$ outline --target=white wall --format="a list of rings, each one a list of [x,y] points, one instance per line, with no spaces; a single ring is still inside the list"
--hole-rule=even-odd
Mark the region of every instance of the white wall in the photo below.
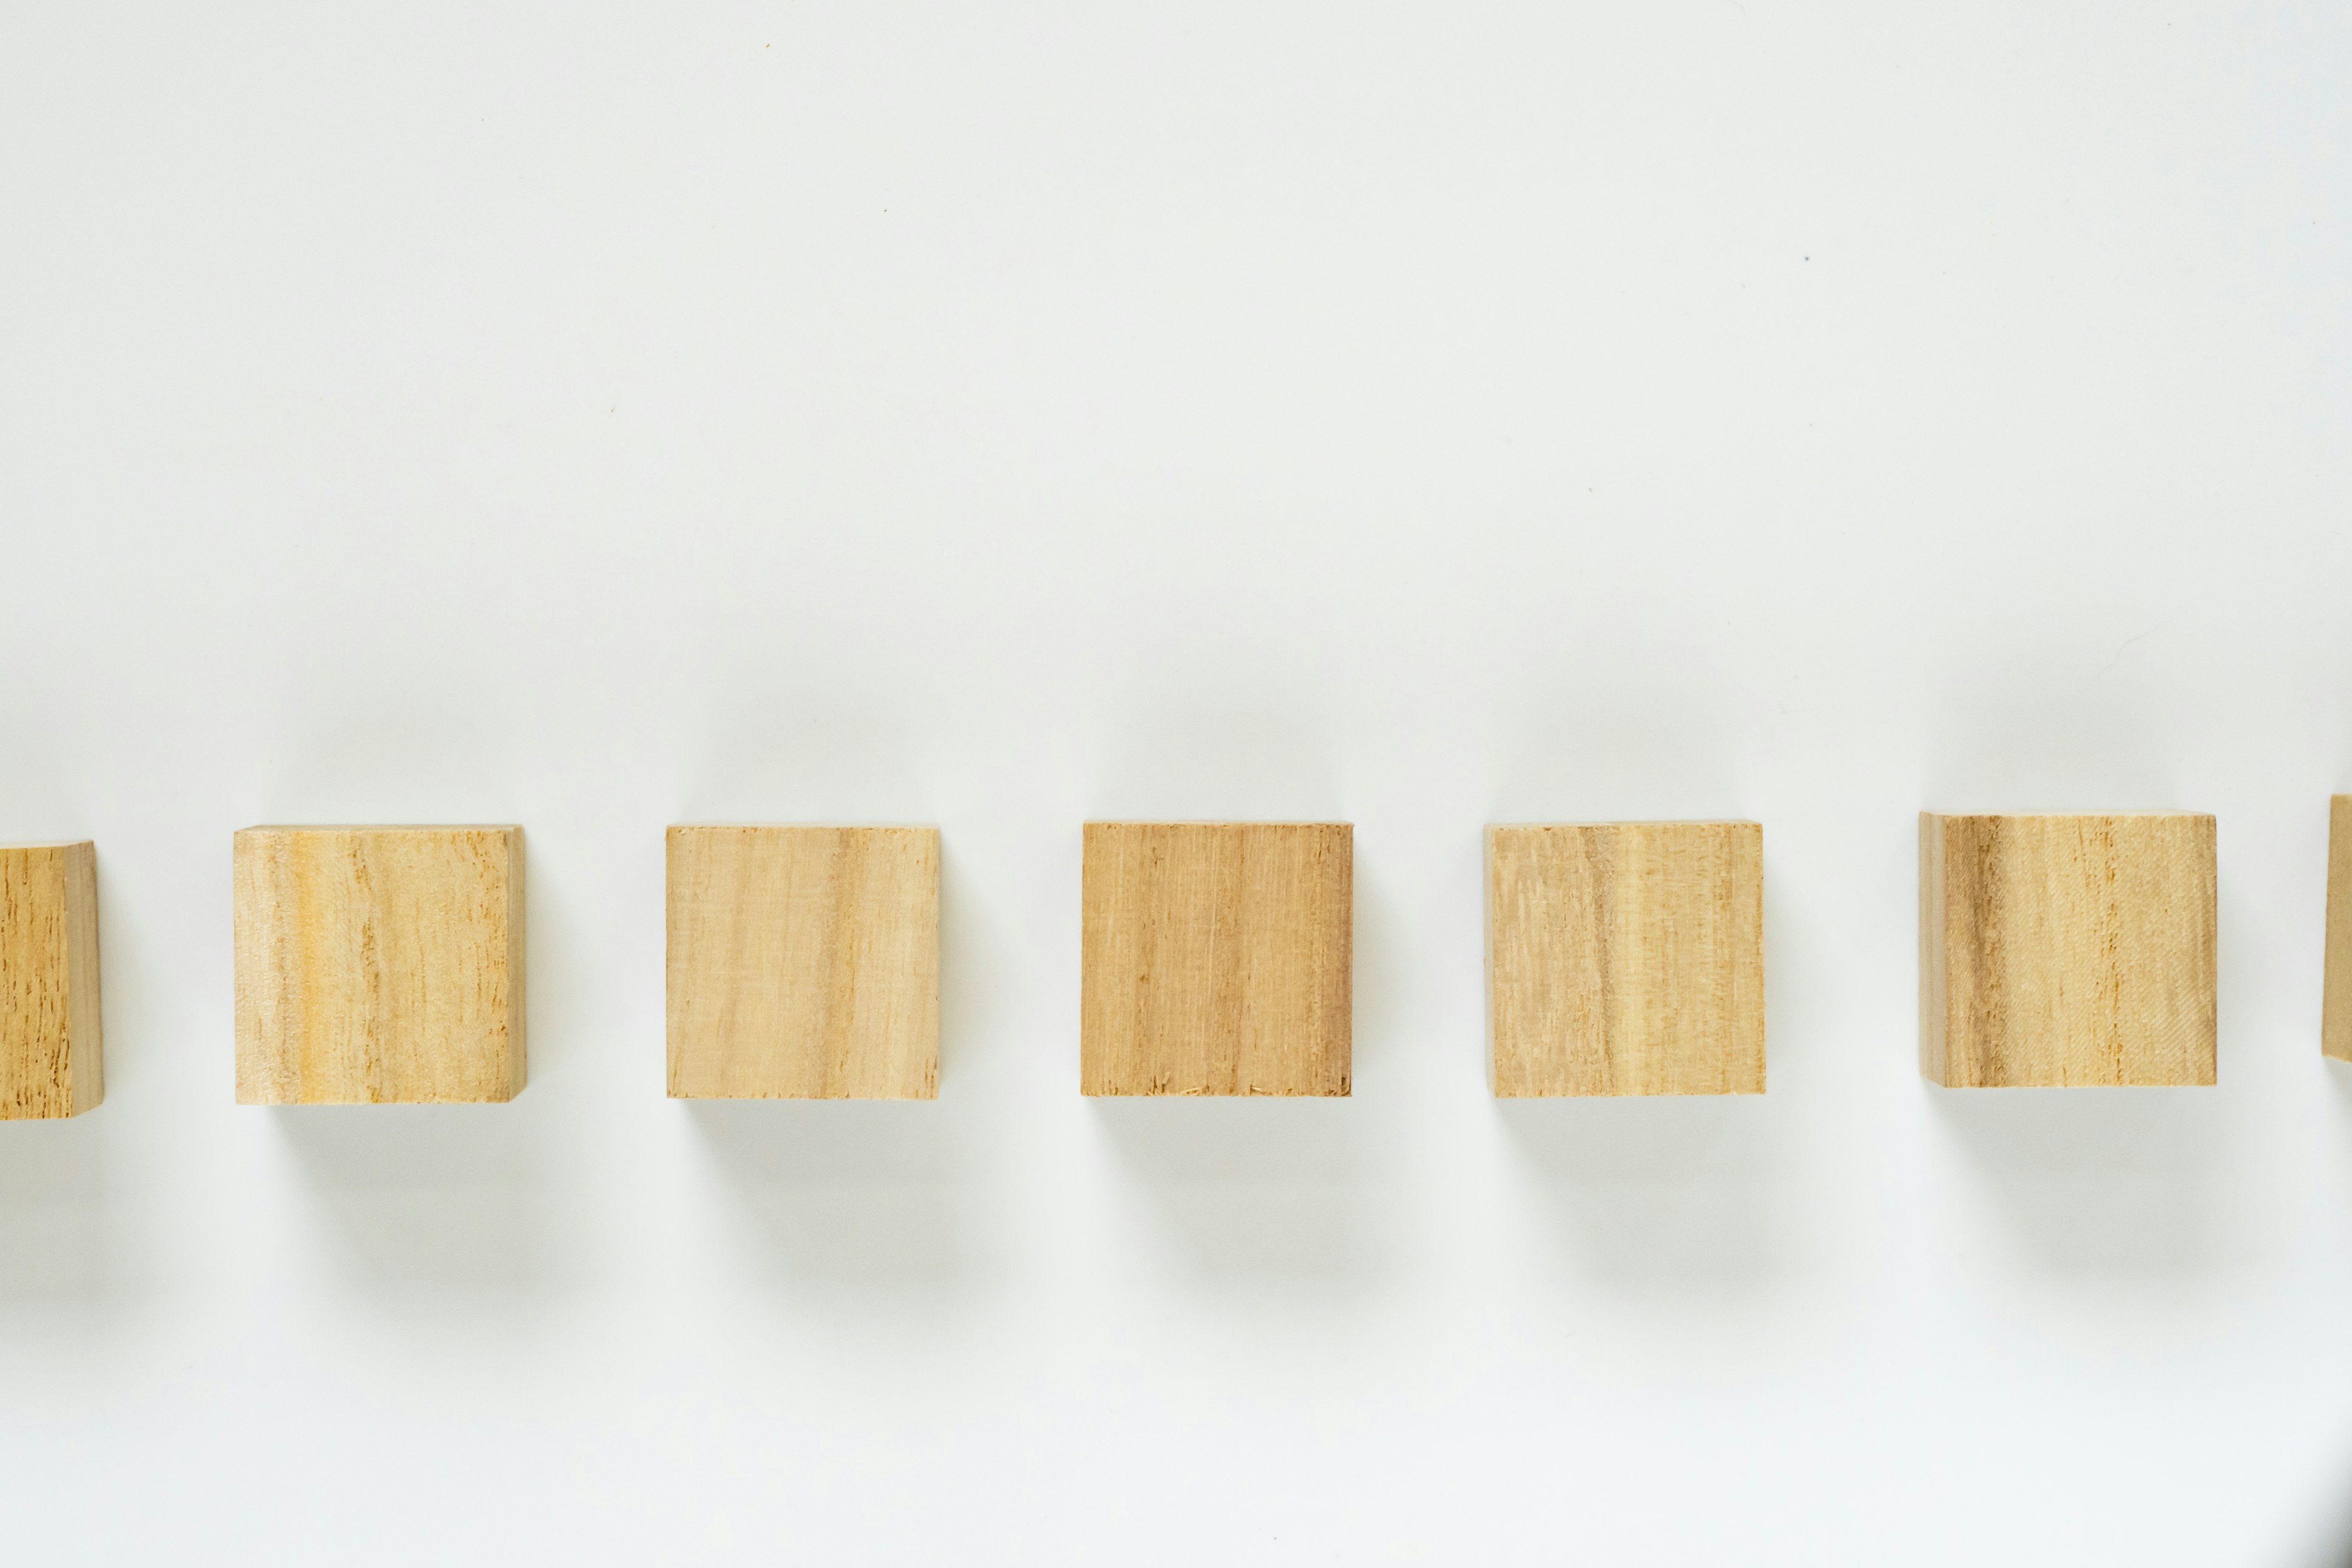
[[[0,837],[93,836],[101,856],[109,1100],[77,1123],[0,1126],[0,1518],[11,1562],[616,1563],[2322,1563],[2352,1548],[2352,1075],[2317,1055],[2326,796],[2352,786],[2352,25],[2339,7],[1923,7],[790,4],[758,6],[20,6],[0,27]],[[1914,1068],[1916,810],[2193,807],[2221,818],[2221,1066],[2216,1090],[1945,1094]],[[254,821],[520,820],[530,846],[531,1087],[503,1109],[269,1111],[232,1103],[229,835]],[[1486,821],[1696,815],[1767,824],[1771,1090],[1763,1100],[1496,1104],[1483,1087],[1479,829]],[[661,1095],[661,829],[673,820],[934,820],[945,831],[945,1072],[933,1105],[681,1105]],[[1325,816],[1358,824],[1356,1096],[1339,1103],[1088,1103],[1076,1093],[1079,823],[1090,816]]]

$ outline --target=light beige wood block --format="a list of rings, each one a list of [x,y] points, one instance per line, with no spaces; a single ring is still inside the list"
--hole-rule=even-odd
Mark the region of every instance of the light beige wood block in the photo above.
[[[2212,1085],[2216,1075],[2216,869],[2214,817],[2189,814],[1921,815],[1921,1066],[1926,1077],[1948,1087],[2162,1086]]]
[[[1503,1097],[1763,1093],[1765,1086],[1761,827],[1751,821],[1494,826],[1487,829],[1489,1003],[1494,1094]]]
[[[2331,801],[2322,1039],[2324,1054],[2336,1059],[2352,1061],[2352,795],[2337,795]]]
[[[1350,1089],[1352,980],[1352,826],[1345,824],[1183,824],[1088,823],[1084,831],[1081,1034],[1082,1091],[1088,1095],[1345,1096]]]
[[[95,851],[92,842],[0,846],[0,1119],[55,1119],[77,1116],[101,1102],[103,1084]]]
[[[667,1089],[672,1098],[910,1100],[935,1098],[939,1054],[939,831],[932,827],[726,826],[673,826],[667,833]]]
[[[516,826],[262,826],[238,832],[234,842],[237,1099],[247,1104],[503,1102],[520,1091],[525,1082],[525,992],[522,837]]]

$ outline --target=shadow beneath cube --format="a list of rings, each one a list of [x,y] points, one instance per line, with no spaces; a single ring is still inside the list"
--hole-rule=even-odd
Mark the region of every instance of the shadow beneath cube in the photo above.
[[[957,1125],[937,1101],[705,1100],[685,1102],[704,1149],[731,1192],[749,1234],[758,1241],[761,1268],[779,1283],[935,1291],[968,1286],[975,1271],[959,1171]]]
[[[1997,1222],[2030,1263],[2053,1273],[2090,1278],[2195,1274],[2217,1265],[2229,1243],[2221,1223],[2226,1141],[2222,1094],[2214,1089],[1949,1089],[1927,1084],[1936,1122],[1959,1152]]]
[[[1769,1286],[1787,1266],[1782,1233],[1783,1159],[1774,1146],[1776,1107],[1756,1095],[1496,1100],[1524,1195],[1575,1276],[1605,1287],[1697,1296],[1743,1294]]]
[[[1356,1283],[1377,1271],[1369,1227],[1364,1109],[1340,1098],[1101,1097],[1088,1101],[1096,1123],[1151,1224],[1151,1232],[1180,1272],[1212,1282],[1340,1285]]]
[[[93,1307],[122,1294],[125,1283],[111,1266],[112,1216],[105,1184],[106,1163],[101,1106],[76,1119],[0,1122],[0,1303],[55,1302]]]
[[[304,1173],[310,1196],[334,1238],[337,1273],[354,1289],[396,1294],[526,1294],[543,1289],[551,1279],[548,1195],[528,1121],[510,1104],[271,1107],[267,1112]]]

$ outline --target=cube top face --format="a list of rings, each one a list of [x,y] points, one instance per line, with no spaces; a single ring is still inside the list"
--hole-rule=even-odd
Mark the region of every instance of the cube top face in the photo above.
[[[2152,814],[1921,816],[1921,1063],[1924,1075],[1948,1087],[2194,1086],[2216,1082],[2216,824],[2210,815]]]
[[[1345,1096],[1350,1089],[1352,979],[1352,826],[1344,824],[1088,823],[1084,831],[1081,1033],[1082,1089],[1087,1095]]]
[[[939,1052],[938,940],[940,835],[935,827],[728,826],[672,826],[667,833],[667,1084],[673,1098],[926,1100],[936,1097]]]
[[[94,846],[82,841],[0,846],[0,1120],[68,1118],[98,1105],[103,1094]]]
[[[509,1100],[525,1084],[525,974],[521,829],[511,826],[264,826],[240,831],[235,840],[237,1099],[247,1104],[457,1103]]]
[[[1488,952],[1494,1093],[1500,1097],[1763,1093],[1765,1086],[1761,827],[1751,821],[1491,826],[1487,831]]]
[[[2322,1037],[2323,1054],[2336,1059],[2352,1061],[2352,795],[2340,795],[2331,797]]]

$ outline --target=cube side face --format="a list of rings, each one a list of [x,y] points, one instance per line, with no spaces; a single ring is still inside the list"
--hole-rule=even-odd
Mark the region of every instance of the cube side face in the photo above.
[[[1496,826],[1488,831],[1489,979],[1494,1093],[1500,1097],[1761,1093],[1765,1085],[1761,829],[1752,822]]]
[[[2336,795],[2331,800],[2325,959],[2322,1047],[2325,1056],[2352,1062],[2352,795]]]
[[[1941,817],[1943,872],[1941,966],[1945,993],[1945,1084],[1953,1087],[2198,1086],[2214,1083],[2217,1043],[2215,833],[2210,816],[2154,815]]]
[[[1350,1092],[1352,980],[1352,827],[1344,824],[1088,824],[1085,826],[1081,1022],[1081,1089],[1087,1095],[1343,1096]]]
[[[102,1100],[102,1032],[100,1013],[94,847],[84,843],[0,847],[0,1120],[70,1118],[92,1108]]]
[[[1920,814],[1919,921],[1920,1068],[1923,1076],[1937,1083],[1953,1087],[1950,1057],[1948,893],[1945,819],[1932,813]]]
[[[69,1033],[73,1095],[71,1114],[78,1115],[101,1103],[104,1090],[102,1009],[96,854],[93,842],[82,841],[64,846],[65,875],[68,924],[68,960],[70,1015]]]
[[[510,827],[250,829],[236,836],[237,1099],[255,1104],[455,1103],[509,1100],[525,1083],[522,858],[520,829]]]
[[[672,1098],[935,1099],[939,1053],[939,832],[923,827],[677,826],[667,833],[667,1084]]]

